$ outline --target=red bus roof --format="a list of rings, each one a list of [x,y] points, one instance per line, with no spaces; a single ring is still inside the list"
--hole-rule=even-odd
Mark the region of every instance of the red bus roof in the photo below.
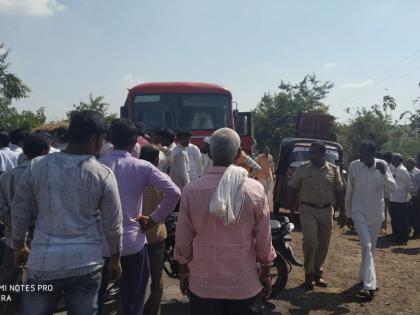
[[[128,90],[130,94],[135,93],[144,93],[148,94],[159,93],[212,93],[223,94],[231,96],[231,92],[220,85],[208,83],[182,82],[158,82],[154,83],[146,83],[137,85]]]

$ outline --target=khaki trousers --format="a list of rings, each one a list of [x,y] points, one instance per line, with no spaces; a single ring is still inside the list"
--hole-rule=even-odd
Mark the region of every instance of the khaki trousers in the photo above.
[[[303,237],[303,244],[304,264],[305,274],[315,276],[315,278],[322,278],[322,267],[326,258],[328,251],[331,234],[333,218],[333,208],[331,207],[323,209],[319,209],[313,208],[307,205],[301,204],[299,209],[301,226]]]

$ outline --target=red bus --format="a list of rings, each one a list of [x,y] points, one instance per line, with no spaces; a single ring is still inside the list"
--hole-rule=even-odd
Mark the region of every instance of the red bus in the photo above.
[[[121,118],[127,118],[130,122],[141,123],[146,131],[158,128],[166,127],[175,130],[185,128],[192,131],[192,142],[197,145],[201,145],[204,137],[209,136],[216,130],[223,127],[229,127],[237,130],[241,136],[244,149],[249,153],[252,149],[252,123],[250,113],[241,113],[233,109],[232,95],[230,91],[219,85],[206,83],[168,82],[139,84],[129,90],[125,104],[121,109]]]

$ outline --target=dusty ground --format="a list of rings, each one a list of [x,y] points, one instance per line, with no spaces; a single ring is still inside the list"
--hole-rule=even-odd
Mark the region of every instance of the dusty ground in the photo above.
[[[420,314],[420,240],[411,240],[408,246],[400,247],[390,245],[385,235],[380,237],[376,254],[376,267],[380,289],[373,301],[367,302],[357,297],[357,293],[361,288],[358,284],[358,270],[361,257],[357,235],[346,228],[340,229],[335,225],[332,236],[329,254],[325,267],[325,278],[329,283],[329,287],[325,289],[317,288],[311,292],[306,292],[302,287],[304,273],[302,268],[294,267],[291,273],[285,290],[275,299],[265,305],[265,314],[317,315],[322,314],[371,314],[386,315],[411,314],[416,315]],[[179,293],[178,282],[165,276],[164,281],[165,288],[162,307],[162,315],[189,315],[187,299]],[[293,247],[297,256],[302,257],[301,242],[301,233],[297,230],[293,235]],[[108,307],[108,314],[115,314],[115,303],[111,303]]]
[[[325,289],[317,288],[311,292],[306,292],[301,286],[304,276],[303,269],[295,267],[290,274],[286,289],[274,300],[267,304],[265,314],[289,314],[293,315],[320,314],[420,314],[420,240],[411,240],[408,246],[400,247],[392,246],[384,235],[380,238],[376,255],[376,265],[380,289],[373,301],[367,302],[355,296],[360,289],[358,282],[358,270],[361,257],[357,235],[346,228],[341,229],[334,227],[329,254],[325,267],[325,279],[331,284]],[[180,296],[176,281],[165,278],[165,292],[161,315],[175,315],[188,314],[188,307],[186,299]],[[302,257],[301,244],[301,232],[295,232],[293,236],[293,247],[297,256]]]

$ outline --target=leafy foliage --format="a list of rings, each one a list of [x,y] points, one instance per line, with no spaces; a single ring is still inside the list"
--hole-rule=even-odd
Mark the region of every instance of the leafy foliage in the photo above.
[[[28,97],[30,92],[29,87],[20,80],[15,74],[8,72],[9,65],[11,64],[6,61],[10,50],[0,53],[0,118],[1,116],[0,124],[0,130],[9,130],[17,128],[24,128],[31,129],[44,123],[46,119],[45,115],[45,111],[42,107],[35,112],[29,111],[27,110],[20,112],[14,107],[12,105],[12,101]],[[5,46],[4,43],[0,43],[0,51],[3,51]]]
[[[67,113],[67,117],[70,118],[72,112],[75,111],[87,110],[91,110],[96,111],[104,115],[108,123],[109,123],[113,122],[111,121],[117,118],[117,114],[113,113],[110,114],[108,111],[109,107],[109,103],[104,102],[104,96],[93,97],[91,92],[89,95],[89,100],[86,102],[82,101],[81,100],[79,104],[75,104],[73,105],[73,109],[74,110]]]
[[[269,93],[264,94],[253,113],[255,124],[255,135],[259,147],[265,146],[269,146],[273,152],[277,152],[283,138],[294,136],[297,130],[297,120],[300,112],[317,112],[328,113],[328,107],[322,102],[334,85],[330,82],[322,82],[317,79],[315,74],[311,75],[306,75],[302,81],[296,84],[288,83],[281,81],[278,92],[273,94]]]
[[[369,108],[364,107],[355,109],[354,117],[350,119],[349,123],[341,126],[338,130],[338,140],[344,147],[345,155],[349,162],[357,157],[357,152],[361,141],[366,140],[370,140],[376,145],[379,150],[383,149],[384,144],[389,140],[389,131],[393,125],[391,113],[396,107],[395,99],[389,95],[384,96],[382,106],[374,105]],[[349,108],[347,112],[351,112]]]

